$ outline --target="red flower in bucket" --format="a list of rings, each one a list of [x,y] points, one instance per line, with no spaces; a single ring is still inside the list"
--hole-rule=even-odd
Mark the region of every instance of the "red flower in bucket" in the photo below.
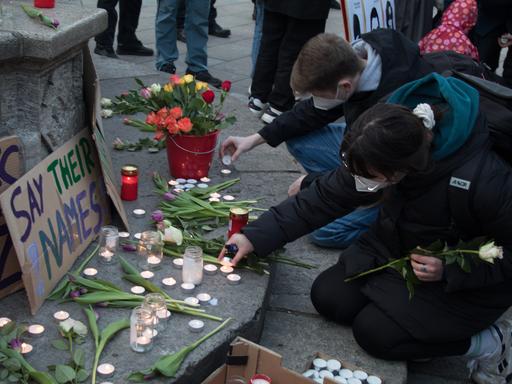
[[[210,90],[204,91],[201,95],[203,99],[207,104],[211,104],[214,100],[215,96],[214,92]]]

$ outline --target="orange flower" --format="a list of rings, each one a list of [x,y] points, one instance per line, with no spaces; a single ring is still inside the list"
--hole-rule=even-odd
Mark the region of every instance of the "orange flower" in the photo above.
[[[174,74],[170,76],[170,82],[174,85],[176,85],[180,84],[180,77],[178,75]]]
[[[179,130],[185,133],[186,133],[190,132],[193,126],[192,122],[191,121],[188,117],[184,117],[178,121],[178,126]]]
[[[172,118],[177,119],[181,118],[182,116],[182,110],[181,108],[177,106],[178,107],[172,107],[174,108],[170,109],[169,114]]]
[[[159,119],[157,115],[153,112],[151,112],[147,115],[145,123],[152,125],[157,125]]]
[[[157,113],[158,117],[161,118],[165,118],[168,114],[169,112],[167,108],[165,107],[161,108]]]
[[[162,140],[165,136],[164,132],[160,130],[157,130],[155,134],[154,139],[158,141]]]
[[[173,124],[169,124],[167,127],[167,131],[168,129],[169,134],[173,135],[179,133],[179,128],[177,123],[176,122]]]

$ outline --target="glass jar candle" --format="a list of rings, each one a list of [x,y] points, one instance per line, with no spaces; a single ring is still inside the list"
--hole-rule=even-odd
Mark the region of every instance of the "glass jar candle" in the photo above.
[[[140,258],[139,265],[142,269],[147,270],[155,270],[160,268],[163,258],[163,242],[161,234],[157,231],[145,231],[141,233],[141,237],[139,241],[138,251]]]
[[[151,293],[145,296],[144,301],[142,307],[146,309],[151,310],[153,317],[153,323],[156,330],[161,331],[165,329],[169,318],[167,308],[166,302],[164,296],[158,293]]]
[[[118,246],[119,236],[117,227],[113,226],[104,226],[100,228],[99,249],[98,253],[99,261],[103,264],[112,264],[116,262],[115,256]]]
[[[121,200],[132,201],[137,199],[138,191],[138,168],[134,165],[124,165],[121,170]]]
[[[130,347],[136,352],[148,352],[153,346],[154,322],[154,315],[150,309],[140,306],[133,309],[130,318]]]
[[[195,285],[201,284],[203,276],[203,252],[201,248],[197,246],[191,246],[186,248],[184,253],[183,260],[182,277],[183,283],[191,283]]]

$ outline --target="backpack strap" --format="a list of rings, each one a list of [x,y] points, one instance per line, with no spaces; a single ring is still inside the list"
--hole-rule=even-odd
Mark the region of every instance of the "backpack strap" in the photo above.
[[[453,171],[450,178],[448,187],[449,201],[449,205],[454,226],[459,231],[461,236],[470,238],[481,233],[481,225],[474,215],[473,206],[474,185],[481,171],[489,152],[484,150],[475,157],[466,162],[463,166]]]

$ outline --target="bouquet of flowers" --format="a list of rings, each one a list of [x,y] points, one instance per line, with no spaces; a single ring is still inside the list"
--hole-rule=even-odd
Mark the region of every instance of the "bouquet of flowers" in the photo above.
[[[155,83],[147,87],[141,80],[135,79],[140,88],[118,96],[113,102],[112,108],[115,113],[132,114],[139,112],[143,112],[147,114],[145,121],[127,118],[123,120],[125,124],[137,127],[143,131],[154,132],[156,140],[162,140],[168,135],[186,134],[197,136],[202,136],[225,127],[235,122],[235,116],[226,116],[221,112],[227,95],[231,88],[231,82],[225,80],[222,84],[219,97],[209,88],[208,84],[197,80],[192,75],[188,74],[182,77],[171,75],[168,83],[163,85]]]
[[[458,264],[461,269],[467,273],[471,273],[471,264],[479,262],[485,262],[493,264],[495,260],[503,258],[503,248],[496,245],[494,241],[486,239],[485,237],[479,237],[467,242],[459,241],[456,247],[450,248],[445,242],[438,240],[426,247],[416,247],[406,256],[391,261],[381,266],[361,273],[355,276],[345,279],[346,282],[389,268],[393,268],[401,274],[405,280],[409,293],[410,300],[414,294],[414,286],[420,282],[412,269],[410,262],[412,254],[434,257],[441,259],[445,265]]]

